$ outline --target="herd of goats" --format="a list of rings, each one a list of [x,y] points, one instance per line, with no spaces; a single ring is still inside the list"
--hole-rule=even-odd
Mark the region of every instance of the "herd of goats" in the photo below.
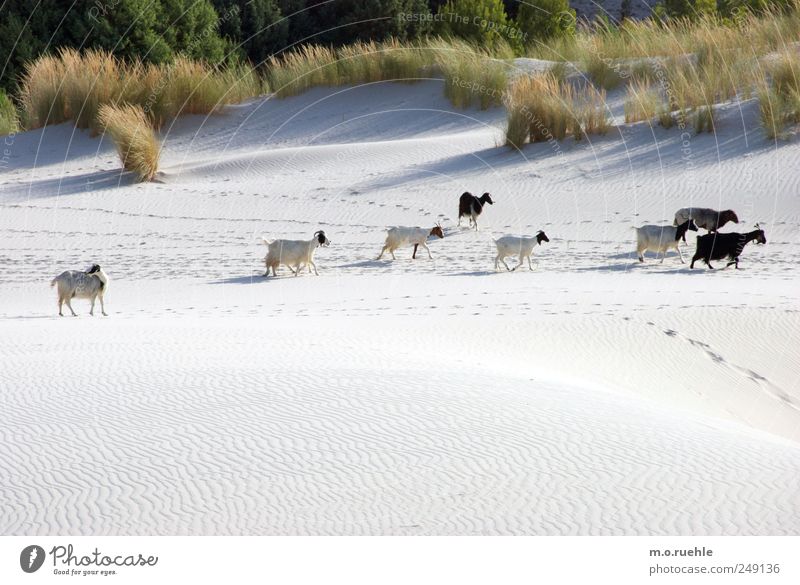
[[[685,263],[679,245],[680,241],[686,242],[686,232],[704,228],[709,233],[697,236],[697,248],[690,265],[692,269],[696,260],[702,260],[711,268],[710,260],[728,259],[727,267],[733,264],[738,269],[739,257],[747,244],[753,241],[766,245],[765,232],[756,224],[756,230],[745,233],[719,233],[719,229],[730,222],[738,223],[739,219],[733,210],[718,211],[708,208],[689,207],[677,210],[672,226],[646,225],[636,228],[638,260],[644,262],[643,253],[648,250],[660,254],[662,264],[668,250],[673,249],[678,252],[681,263]],[[304,266],[318,274],[313,255],[319,247],[331,245],[324,231],[316,231],[310,240],[262,239],[268,248],[265,277],[272,271],[273,276],[277,276],[277,268],[283,263],[296,277]],[[100,300],[102,314],[106,316],[103,298],[108,286],[108,277],[99,265],[95,264],[87,271],[72,270],[63,272],[51,281],[51,286],[57,285],[59,313],[63,317],[62,308],[64,303],[75,317],[71,302],[72,298],[82,298],[91,300],[90,315],[93,315],[96,298]],[[533,270],[531,258],[535,246],[551,241],[542,230],[533,237],[505,236],[495,240],[497,251],[494,264],[497,271],[501,262],[508,271],[516,270],[527,260],[529,270]],[[432,258],[427,242],[430,237],[444,238],[443,228],[438,223],[433,228],[407,227],[393,227],[388,229],[386,239],[378,259],[388,251],[395,260],[394,252],[400,248],[413,246],[412,260],[416,258],[417,249],[422,246]],[[477,221],[485,205],[494,203],[489,193],[485,193],[479,198],[466,191],[459,199],[458,226],[463,217],[469,217],[469,226],[478,229]],[[510,269],[505,258],[517,255],[518,264]]]

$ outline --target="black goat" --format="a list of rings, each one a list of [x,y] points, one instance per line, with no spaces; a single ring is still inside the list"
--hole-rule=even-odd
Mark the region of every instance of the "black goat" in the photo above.
[[[462,216],[469,216],[471,227],[474,223],[475,230],[478,230],[477,218],[481,213],[484,205],[487,204],[493,205],[493,201],[489,193],[484,193],[480,198],[473,196],[470,192],[465,192],[460,196],[459,204],[458,225],[460,226]]]
[[[701,259],[713,270],[709,260],[718,260],[728,257],[730,260],[725,267],[734,264],[738,270],[738,259],[744,248],[749,242],[754,241],[761,244],[766,244],[765,232],[756,224],[756,230],[744,234],[735,232],[727,233],[711,233],[697,237],[697,248],[689,268],[693,268],[695,261]]]

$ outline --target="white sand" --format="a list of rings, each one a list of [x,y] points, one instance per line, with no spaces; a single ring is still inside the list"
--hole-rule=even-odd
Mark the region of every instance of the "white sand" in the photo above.
[[[754,102],[723,107],[717,135],[691,136],[638,123],[591,142],[531,145],[518,154],[502,147],[503,110],[453,112],[437,82],[413,85],[383,84],[340,90],[317,89],[285,101],[261,100],[230,109],[223,115],[180,119],[166,134],[162,184],[136,185],[119,173],[113,146],[65,125],[15,136],[0,188],[0,364],[0,534],[786,534],[800,531],[800,307],[798,301],[800,147],[793,141],[776,147],[762,137]],[[770,243],[746,247],[739,270],[690,270],[672,253],[663,264],[635,262],[632,226],[671,221],[674,210],[686,204],[735,209],[744,223],[724,230],[748,231],[759,220]],[[113,279],[107,297],[108,318],[89,317],[86,300],[73,303],[81,316],[58,318],[50,279],[64,269],[81,267],[99,262]],[[334,244],[316,254],[321,275],[264,279],[260,236],[308,238],[324,228]],[[552,242],[536,250],[536,272],[494,273],[492,236],[546,230]],[[397,261],[375,261],[388,225],[430,225],[442,220],[447,238],[430,243],[435,260],[401,251]],[[465,190],[494,194],[477,233],[455,227],[458,195]],[[621,100],[613,95],[609,105],[620,116]],[[695,234],[683,254],[691,258]]]

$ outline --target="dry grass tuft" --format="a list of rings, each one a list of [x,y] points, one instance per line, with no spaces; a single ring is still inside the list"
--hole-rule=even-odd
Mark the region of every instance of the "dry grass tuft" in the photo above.
[[[359,42],[336,49],[317,45],[305,45],[272,58],[268,61],[269,83],[278,98],[283,98],[300,94],[315,86],[335,86],[383,81],[398,81],[413,82],[430,73],[436,58],[435,43],[441,40],[412,43],[404,43],[391,38],[382,42]]]
[[[72,49],[63,49],[57,56],[45,55],[28,65],[22,80],[20,95],[26,127],[33,128],[74,120],[76,127],[99,131],[98,113],[102,106],[108,104],[135,104],[141,107],[155,127],[160,127],[166,120],[184,114],[210,114],[225,104],[236,103],[259,94],[262,88],[260,79],[251,68],[244,66],[214,68],[202,62],[179,58],[173,64],[157,65],[122,61],[103,51],[91,50],[80,53]]]
[[[26,128],[36,128],[51,124],[58,124],[67,120],[67,112],[62,83],[65,72],[64,65],[60,58],[49,55],[45,55],[28,64],[22,79],[20,94],[20,99],[23,111],[23,120]]]
[[[588,76],[594,84],[601,88],[609,90],[619,86],[623,83],[622,70],[620,65],[595,53],[590,53],[584,60],[584,68]]]
[[[660,93],[658,89],[650,84],[645,78],[634,78],[630,83],[627,89],[627,98],[624,105],[625,122],[630,123],[654,119],[657,115],[659,105],[662,101]]]
[[[800,55],[793,51],[787,51],[782,53],[760,71],[756,82],[761,121],[766,136],[770,139],[775,139],[782,136],[786,124],[790,123],[795,124],[800,123]]]
[[[605,134],[611,128],[605,101],[605,92],[594,88],[590,83],[579,88],[567,81],[561,81],[550,73],[520,77],[512,84],[506,101],[507,115],[506,144],[519,149],[526,141],[534,142],[562,140],[570,134],[578,141],[586,135]]]
[[[160,153],[160,146],[149,120],[141,107],[136,105],[115,106],[106,104],[101,107],[98,114],[98,121],[113,140],[125,170],[135,173],[140,181],[151,181],[157,172]]]
[[[456,108],[466,108],[476,105],[485,110],[491,106],[503,103],[507,87],[508,79],[509,63],[492,56],[463,41],[449,41],[447,45],[440,46],[436,51],[436,65],[444,80],[444,94]]]
[[[324,85],[339,85],[340,80],[336,62],[337,58],[335,52],[332,48],[314,45],[305,45],[278,56],[271,57],[268,62],[269,76],[269,82],[277,97],[282,98],[300,94],[313,87]]]

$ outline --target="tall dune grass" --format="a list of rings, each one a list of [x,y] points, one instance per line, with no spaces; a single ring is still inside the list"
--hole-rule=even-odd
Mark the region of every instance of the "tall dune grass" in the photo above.
[[[48,124],[60,124],[68,119],[63,83],[66,71],[63,61],[57,57],[50,55],[44,55],[27,65],[20,89],[20,100],[22,107],[24,127],[31,129],[44,126]]]
[[[537,142],[554,140],[559,141],[570,135],[579,140],[585,136],[593,134],[604,134],[611,128],[605,102],[605,91],[594,88],[591,84],[577,86],[568,81],[560,80],[549,72],[543,74],[519,77],[511,86],[506,102],[507,114],[506,145],[520,149],[526,142]]]
[[[600,20],[580,27],[574,36],[565,36],[532,46],[528,56],[557,61],[579,61],[587,55],[593,55],[606,60],[658,57],[664,58],[695,54],[701,63],[709,56],[715,56],[744,47],[752,54],[758,56],[779,50],[800,39],[800,0],[791,0],[783,7],[772,4],[757,13],[744,13],[733,21],[714,15],[705,15],[695,18],[675,18],[663,22],[656,19],[636,20],[628,19],[618,26],[607,20]]]
[[[662,100],[659,90],[645,79],[633,79],[628,86],[627,91],[627,96],[624,105],[625,122],[630,123],[654,119],[657,114],[659,105]]]
[[[278,56],[271,57],[268,62],[269,78],[270,84],[276,96],[281,98],[299,94],[313,87],[321,85],[339,85],[340,81],[336,61],[336,53],[332,48],[314,45],[305,45]]]
[[[184,114],[210,114],[225,104],[236,103],[261,92],[261,83],[255,72],[247,66],[232,66],[214,68],[202,62],[181,58],[170,64],[158,65],[123,61],[104,51],[90,50],[80,53],[73,49],[63,49],[56,55],[45,55],[28,64],[21,85],[20,95],[26,127],[30,129],[71,120],[80,128],[100,129],[98,114],[101,107],[107,104],[138,104],[146,114],[152,125],[159,127],[168,119]]]
[[[117,106],[105,104],[100,107],[98,114],[98,120],[107,133],[112,137],[121,160],[123,168],[136,174],[140,181],[149,181],[153,179],[157,171],[160,152],[160,146],[150,122],[142,108],[137,105],[131,105]]]
[[[770,139],[781,137],[787,123],[795,124],[800,123],[800,55],[794,50],[789,50],[782,53],[766,64],[759,74],[757,81],[757,96],[759,103],[761,122],[766,136]]]
[[[302,93],[313,87],[322,86],[335,86],[393,80],[412,82],[429,75],[436,59],[435,41],[426,41],[414,43],[403,43],[393,38],[380,42],[359,42],[336,49],[317,45],[305,45],[269,59],[267,65],[269,73],[269,83],[278,98],[283,98]]]
[[[483,109],[502,103],[506,92],[510,65],[503,57],[508,58],[514,55],[509,47],[501,43],[494,47],[495,53],[491,54],[463,41],[450,40],[447,44],[434,47],[437,72],[444,79],[444,95],[456,108],[466,108],[476,105]]]
[[[407,44],[392,38],[382,42],[359,42],[336,49],[314,45],[303,46],[268,60],[269,83],[278,98],[283,98],[300,94],[313,87],[392,81],[412,82],[429,77],[442,77],[445,82],[445,94],[456,107],[463,108],[475,104],[484,109],[501,102],[506,85],[508,65],[504,60],[513,58],[513,50],[505,43],[499,43],[489,52],[464,41],[453,39],[433,38]]]
[[[586,73],[593,83],[599,87],[605,89],[614,89],[623,83],[622,71],[621,65],[599,55],[595,53],[590,53],[583,58],[583,66]]]

